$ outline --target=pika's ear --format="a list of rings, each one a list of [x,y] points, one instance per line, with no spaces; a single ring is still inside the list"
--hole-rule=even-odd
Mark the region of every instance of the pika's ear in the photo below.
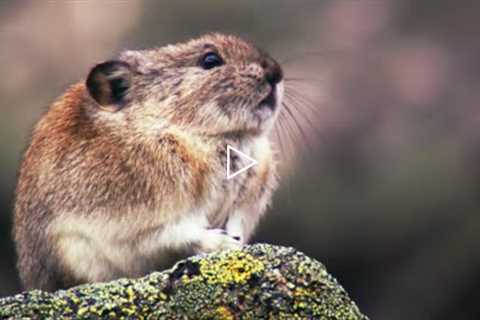
[[[91,96],[98,104],[101,109],[113,112],[120,110],[125,103],[125,97],[131,84],[132,72],[130,65],[125,62],[117,60],[111,60],[97,65],[91,70],[87,78],[86,85]]]

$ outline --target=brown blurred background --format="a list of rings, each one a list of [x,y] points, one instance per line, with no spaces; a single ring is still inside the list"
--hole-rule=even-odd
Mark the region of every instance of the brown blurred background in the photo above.
[[[146,48],[184,40],[211,31],[234,33],[254,41],[284,63],[286,77],[298,79],[289,83],[290,92],[297,92],[295,114],[307,137],[301,135],[291,119],[278,127],[283,145],[284,180],[271,209],[254,240],[293,246],[322,261],[344,286],[363,311],[373,319],[479,319],[477,289],[480,285],[480,167],[480,23],[480,1],[416,0],[266,0],[258,1],[182,0],[177,1],[65,1],[0,2],[0,232],[0,297],[20,291],[15,268],[14,252],[10,234],[16,172],[32,126],[52,101],[69,85],[83,78],[92,64],[112,57],[122,49]]]

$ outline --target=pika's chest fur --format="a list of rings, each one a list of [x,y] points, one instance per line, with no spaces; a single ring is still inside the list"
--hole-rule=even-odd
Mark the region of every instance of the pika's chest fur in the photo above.
[[[224,138],[200,138],[177,132],[168,138],[170,144],[174,145],[170,152],[170,162],[182,167],[188,167],[191,176],[187,178],[183,176],[182,181],[186,179],[191,181],[188,185],[195,188],[189,191],[196,197],[190,200],[188,210],[198,211],[199,207],[203,209],[212,228],[223,228],[228,216],[238,208],[255,201],[254,193],[262,189],[262,185],[267,183],[268,178],[274,174],[274,162],[270,144],[266,137],[261,137],[246,139]],[[230,179],[227,178],[227,164],[230,163],[230,170],[236,171],[249,165],[249,160],[230,152],[230,161],[227,161],[227,149],[229,145],[257,160],[259,164]],[[179,180],[176,185],[180,186]]]
[[[262,157],[262,153],[269,150],[261,150],[260,143],[256,141],[243,143],[239,141],[231,140],[225,140],[218,144],[216,155],[215,173],[212,177],[214,181],[211,185],[212,187],[210,194],[206,195],[207,201],[211,201],[217,207],[210,211],[208,218],[212,226],[216,228],[224,228],[229,215],[249,201],[249,189],[252,185],[260,183],[258,179],[259,172],[255,168],[251,168],[229,179],[227,176],[227,165],[230,165],[230,171],[235,172],[245,167],[249,164],[248,160],[233,152],[227,153],[227,146],[232,146],[236,149],[256,159]],[[230,159],[226,159],[229,155]]]

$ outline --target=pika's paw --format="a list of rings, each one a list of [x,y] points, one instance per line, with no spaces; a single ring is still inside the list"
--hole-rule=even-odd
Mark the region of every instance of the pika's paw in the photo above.
[[[209,229],[205,231],[204,235],[200,241],[198,250],[198,253],[208,253],[216,251],[231,249],[237,249],[241,247],[241,242],[235,237],[228,235],[226,231],[222,229]]]

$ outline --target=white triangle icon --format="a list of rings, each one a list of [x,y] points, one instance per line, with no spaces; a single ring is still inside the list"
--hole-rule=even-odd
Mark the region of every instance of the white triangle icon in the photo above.
[[[247,170],[257,164],[258,164],[258,161],[250,157],[244,153],[233,147],[229,145],[227,145],[227,179],[230,179]],[[246,166],[232,173],[231,170],[231,159],[230,155],[232,151],[233,152],[237,154],[242,158],[247,159],[249,162]]]

